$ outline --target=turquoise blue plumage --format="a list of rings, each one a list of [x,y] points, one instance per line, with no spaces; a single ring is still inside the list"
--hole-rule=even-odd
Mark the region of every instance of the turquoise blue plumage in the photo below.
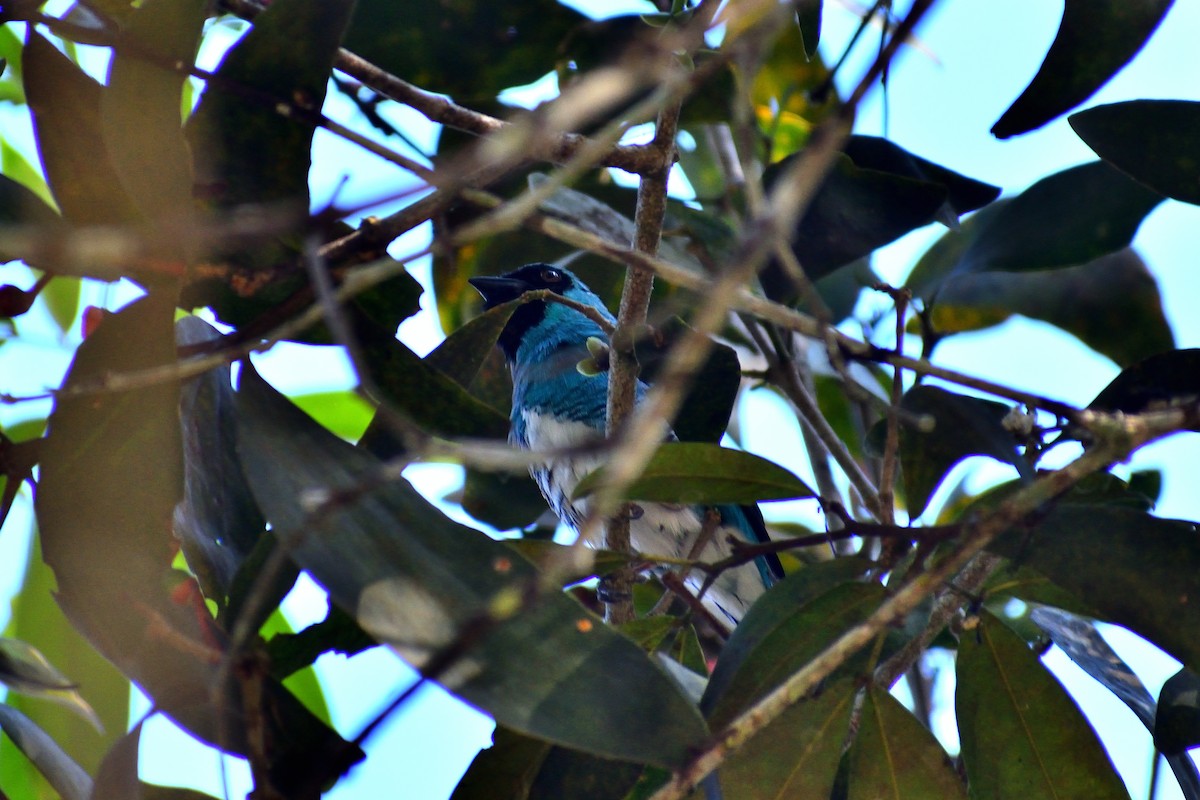
[[[586,499],[571,501],[571,495],[580,478],[600,465],[607,456],[580,447],[603,439],[605,431],[608,373],[585,374],[576,367],[591,356],[586,345],[590,337],[609,342],[604,328],[584,314],[562,303],[535,301],[518,306],[497,341],[512,371],[513,389],[510,441],[525,449],[559,451],[576,447],[579,452],[534,466],[530,471],[551,508],[569,526],[577,531],[587,512]],[[631,521],[631,540],[635,549],[651,561],[655,555],[677,558],[688,558],[699,535],[705,507],[638,502]],[[570,271],[544,264],[532,264],[498,277],[478,277],[471,280],[489,308],[518,297],[530,290],[547,289],[591,308],[615,325],[615,319],[599,298]],[[768,558],[725,572],[701,599],[716,620],[729,627],[735,626],[747,609],[780,574],[777,558]],[[767,541],[766,529],[757,507],[725,505],[715,507],[722,523],[698,558],[704,561],[717,561],[732,552],[727,540],[731,535],[750,542]],[[698,570],[684,577],[691,591],[698,591],[704,575]],[[644,397],[648,386],[639,381],[635,392],[639,403]]]

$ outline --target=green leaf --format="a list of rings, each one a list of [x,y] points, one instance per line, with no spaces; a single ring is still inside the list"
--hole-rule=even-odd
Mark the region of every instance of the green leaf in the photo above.
[[[529,527],[548,511],[548,506],[537,485],[527,473],[521,474],[486,472],[467,468],[460,503],[461,507],[471,516],[500,530]]]
[[[1077,134],[1104,160],[1139,182],[1168,197],[1193,204],[1200,204],[1200,121],[1200,103],[1174,100],[1137,100],[1094,107],[1070,116],[1069,122]]]
[[[1042,179],[1008,202],[994,205],[977,224],[959,234],[949,234],[919,261],[907,283],[924,296],[946,275],[992,271],[1028,271],[1067,267],[1087,263],[1128,246],[1144,218],[1164,199],[1100,160],[1064,170]]]
[[[425,362],[441,372],[464,388],[469,388],[491,351],[495,347],[500,335],[512,314],[520,305],[520,300],[514,300],[488,310],[472,319],[449,335],[432,351],[425,358]]]
[[[277,532],[291,545],[294,558],[372,635],[390,644],[418,666],[459,639],[465,627],[492,618],[484,635],[439,679],[453,691],[515,730],[596,754],[676,767],[707,734],[697,710],[635,644],[602,624],[569,597],[553,592],[511,618],[491,616],[535,577],[534,568],[505,545],[448,519],[399,477],[380,482],[380,461],[330,434],[280,396],[250,369],[243,369],[239,394],[241,453],[253,490]],[[318,515],[306,513],[305,506],[336,496]]]
[[[32,543],[21,592],[13,599],[11,620],[4,634],[20,638],[35,646],[67,675],[79,682],[79,691],[98,717],[105,733],[99,735],[93,723],[66,707],[18,695],[9,695],[5,702],[12,709],[21,713],[64,748],[72,759],[90,774],[94,774],[108,749],[128,724],[130,683],[71,626],[54,598],[55,578],[42,559],[36,536]],[[57,795],[46,783],[41,774],[7,751],[14,746],[11,740],[0,738],[0,784],[11,797],[52,798]]]
[[[152,294],[105,318],[102,324],[81,344],[52,413],[40,463],[41,475],[35,506],[46,561],[56,572],[58,602],[74,626],[153,699],[155,705],[197,736],[233,752],[247,752],[246,727],[237,695],[215,704],[213,692],[217,666],[212,658],[213,623],[174,601],[169,590],[180,578],[171,568],[172,538],[169,521],[184,492],[178,382],[165,381],[137,389],[74,394],[74,390],[94,388],[108,376],[175,363],[174,300]],[[282,790],[324,781],[343,772],[358,751],[313,717],[276,683],[263,681],[260,714],[279,750],[303,765],[271,763],[272,777]]]
[[[1132,3],[1125,0],[1066,0],[1062,20],[1056,37],[1035,77],[1013,104],[993,126],[992,133],[1002,139],[1033,130],[1083,102],[1102,86],[1133,58],[1153,33],[1173,0],[1146,0]]]
[[[20,711],[0,704],[0,729],[32,763],[64,800],[88,800],[92,789],[92,780],[84,770],[68,756],[56,742]],[[6,785],[5,792],[12,792],[14,787]]]
[[[491,100],[504,88],[531,83],[547,73],[561,55],[558,48],[569,32],[586,19],[580,14],[552,0],[541,0],[516,4],[487,2],[478,0],[413,0],[400,5],[386,0],[359,0],[344,46],[382,68],[430,91],[448,94],[460,102],[471,104],[477,99]]]
[[[68,334],[79,314],[82,287],[80,279],[68,276],[58,276],[49,282],[39,295],[39,299],[44,303],[48,312],[63,334]]]
[[[375,413],[375,407],[360,394],[351,390],[343,390],[295,395],[290,398],[298,407],[336,435],[349,441],[356,441],[363,435]]]
[[[800,0],[796,3],[798,20],[803,39],[805,55],[811,59],[816,55],[820,37],[820,31],[822,15],[822,0]]]
[[[890,694],[874,685],[869,685],[866,691],[857,735],[849,753],[849,787],[848,800],[871,800],[884,797],[905,800],[933,798],[966,800],[966,787],[954,770],[944,749],[926,728]]]
[[[725,762],[717,776],[726,796],[746,800],[804,800],[831,795],[849,725],[854,698],[858,690],[853,680],[844,678],[828,684],[791,706],[764,728]]]
[[[75,711],[90,722],[98,730],[102,730],[102,724],[95,712],[80,695],[75,684],[52,665],[40,651],[19,639],[0,637],[0,682],[17,692],[58,702]]]
[[[187,232],[194,213],[191,156],[182,131],[180,100],[186,73],[176,65],[192,65],[208,7],[206,0],[146,0],[123,26],[111,63],[106,90],[101,94],[100,117],[103,140],[121,184],[145,217],[170,230]],[[187,257],[192,255],[178,250],[175,257]]]
[[[553,747],[550,743],[498,725],[494,733],[492,746],[480,751],[462,777],[451,796],[451,800],[525,800],[528,796],[538,770]]]
[[[1068,797],[1128,798],[1127,792],[1099,741],[1072,699],[1026,645],[998,619],[984,611],[976,627],[963,632],[958,646],[956,708],[963,757],[973,798],[1021,797],[1036,800]]]
[[[245,204],[284,204],[304,214],[309,206],[308,176],[314,126],[302,113],[279,114],[278,104],[319,112],[323,104],[332,64],[354,4],[346,0],[276,0],[254,19],[253,26],[228,52],[216,71],[216,80],[209,83],[186,129],[196,160],[196,178],[204,196],[223,209]]]
[[[41,172],[26,159],[23,153],[15,148],[6,140],[0,140],[0,167],[5,175],[24,186],[46,205],[51,213],[47,213],[38,209],[28,209],[37,212],[37,217],[27,220],[42,222],[57,221],[58,215],[54,208],[53,195]],[[21,220],[27,219],[23,214],[14,219]]]
[[[747,504],[760,501],[815,497],[814,493],[794,474],[774,463],[750,453],[701,442],[668,442],[661,446],[652,457],[641,475],[624,491],[625,498],[633,500],[690,504]],[[602,468],[583,477],[575,489],[573,498],[586,497],[604,484],[607,472]]]
[[[867,618],[883,600],[883,588],[875,583],[843,582],[861,574],[866,564],[857,559],[839,560],[837,566],[809,567],[786,579],[767,593],[751,608],[718,661],[700,705],[714,729],[722,727],[808,662],[849,628]],[[747,633],[742,633],[742,626],[752,624]]]
[[[101,117],[103,88],[35,31],[30,31],[25,51],[25,87],[33,117],[35,133],[44,173],[64,218],[75,224],[119,224],[137,221],[141,216],[124,189],[104,144]]]
[[[1190,633],[1200,622],[1200,598],[1195,590],[1195,576],[1200,573],[1200,554],[1195,547],[1197,526],[1192,522],[1163,519],[1132,509],[1111,505],[1085,505],[1067,502],[1057,506],[1031,528],[1007,532],[990,544],[989,549],[1036,570],[1079,599],[1097,617],[1123,626],[1154,643],[1193,669],[1200,667],[1200,644]]]
[[[947,474],[958,462],[972,455],[983,455],[1014,466],[1023,477],[1032,477],[1032,469],[1018,451],[1014,437],[1003,425],[1003,420],[1011,409],[1005,404],[950,392],[935,386],[920,385],[906,392],[900,406],[917,418],[930,418],[934,426],[929,430],[907,425],[900,428],[900,453],[905,494],[910,515],[915,517],[924,512],[932,496]],[[881,428],[877,427],[871,441],[877,445]]]
[[[1181,754],[1200,743],[1200,675],[1185,667],[1167,680],[1161,689],[1157,703],[1157,714],[1153,720],[1152,729],[1156,749],[1169,756]]]
[[[1038,272],[990,272],[952,276],[940,286],[927,318],[939,336],[991,327],[1016,314],[1046,322],[1076,336],[1085,344],[1123,366],[1174,347],[1174,337],[1163,311],[1163,302],[1156,282],[1137,252],[1127,248],[1082,265]]]

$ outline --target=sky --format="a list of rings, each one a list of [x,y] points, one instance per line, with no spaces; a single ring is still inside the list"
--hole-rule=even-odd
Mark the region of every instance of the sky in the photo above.
[[[1062,119],[1025,136],[1001,142],[990,137],[989,128],[1033,76],[1056,31],[1062,4],[1035,0],[988,3],[942,0],[918,29],[919,46],[905,50],[892,69],[887,93],[873,90],[860,110],[856,132],[887,136],[913,152],[1015,194],[1047,174],[1095,157]],[[446,798],[476,751],[490,741],[490,720],[432,687],[393,716],[368,744],[371,755],[327,796],[335,798],[390,796],[401,786],[407,798]],[[950,338],[936,353],[939,364],[1084,406],[1118,371],[1114,365],[1048,325],[1015,319],[993,331]],[[1200,276],[1190,263],[1200,248],[1200,209],[1168,200],[1149,216],[1135,242],[1158,281],[1179,347],[1200,347],[1200,321],[1189,307],[1200,294]],[[1141,97],[1200,99],[1194,76],[1194,31],[1200,30],[1200,4],[1178,2],[1146,49],[1087,105]],[[414,677],[410,669],[384,649],[353,657],[325,656],[317,665],[339,731],[352,736]],[[1045,659],[1095,722],[1134,798],[1145,797],[1150,749],[1148,736],[1128,709],[1054,650]],[[312,179],[315,206],[337,189],[343,202],[386,195],[411,182],[409,175],[323,132],[317,132]],[[154,720],[143,735],[143,779],[164,783],[185,783],[218,796],[224,792],[215,754],[190,742],[166,723]],[[280,389],[292,393],[353,386],[353,374],[337,349],[283,346],[255,361],[264,375]],[[76,340],[64,344],[50,334],[0,348],[1,390],[19,394],[57,384]],[[763,392],[739,409],[745,447],[808,476],[790,412]],[[1196,435],[1185,435],[1144,449],[1127,469],[1161,467],[1167,478],[1157,514],[1200,520],[1200,509],[1187,459]],[[1110,642],[1132,664],[1153,694],[1178,665],[1119,629],[1105,629]],[[0,536],[0,601],[19,577],[29,517],[26,497]],[[888,281],[900,283],[915,259],[941,231],[931,227],[905,237],[879,254],[874,267]],[[827,2],[821,42],[826,59],[836,56],[858,22],[855,15],[840,3]],[[402,325],[401,337],[420,353],[432,349],[441,338],[428,292],[422,300],[428,310]],[[431,466],[412,469],[405,475],[434,499],[458,485],[454,467]],[[288,599],[286,611],[297,626],[324,616],[321,591],[308,584]],[[384,111],[420,146],[431,149],[436,131],[414,112],[395,108]],[[240,797],[249,785],[245,768],[228,758],[229,796]],[[603,8],[605,15],[649,8],[648,3],[614,2],[578,3],[580,9]],[[0,423],[7,424],[45,412],[45,407],[0,407]],[[397,256],[423,248],[427,232],[419,231],[392,245]],[[29,139],[1,108],[5,138],[26,149]],[[774,505],[763,509],[772,518],[813,514],[811,507]],[[110,290],[84,301],[115,308],[129,295]],[[842,74],[855,81],[873,48],[867,46]],[[953,686],[943,669],[936,691],[951,709]],[[1007,476],[984,465],[974,486]],[[344,120],[344,99],[331,95],[331,115]],[[952,727],[944,717],[937,731],[953,747]],[[428,263],[418,263],[412,271],[428,286]],[[1159,797],[1178,797],[1170,778]],[[0,602],[0,625],[8,615]],[[39,308],[27,329],[35,328]]]

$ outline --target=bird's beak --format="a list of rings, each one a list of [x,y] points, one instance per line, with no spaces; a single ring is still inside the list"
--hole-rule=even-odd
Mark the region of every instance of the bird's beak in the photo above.
[[[485,303],[485,308],[489,309],[506,302],[517,298],[534,287],[522,280],[514,278],[498,276],[478,276],[467,280],[483,296]]]

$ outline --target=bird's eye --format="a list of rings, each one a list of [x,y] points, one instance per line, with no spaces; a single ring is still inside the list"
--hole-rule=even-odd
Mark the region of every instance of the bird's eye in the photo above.
[[[563,275],[559,270],[552,268],[548,268],[541,271],[540,276],[542,281],[548,284],[553,284],[561,282],[563,279]]]

